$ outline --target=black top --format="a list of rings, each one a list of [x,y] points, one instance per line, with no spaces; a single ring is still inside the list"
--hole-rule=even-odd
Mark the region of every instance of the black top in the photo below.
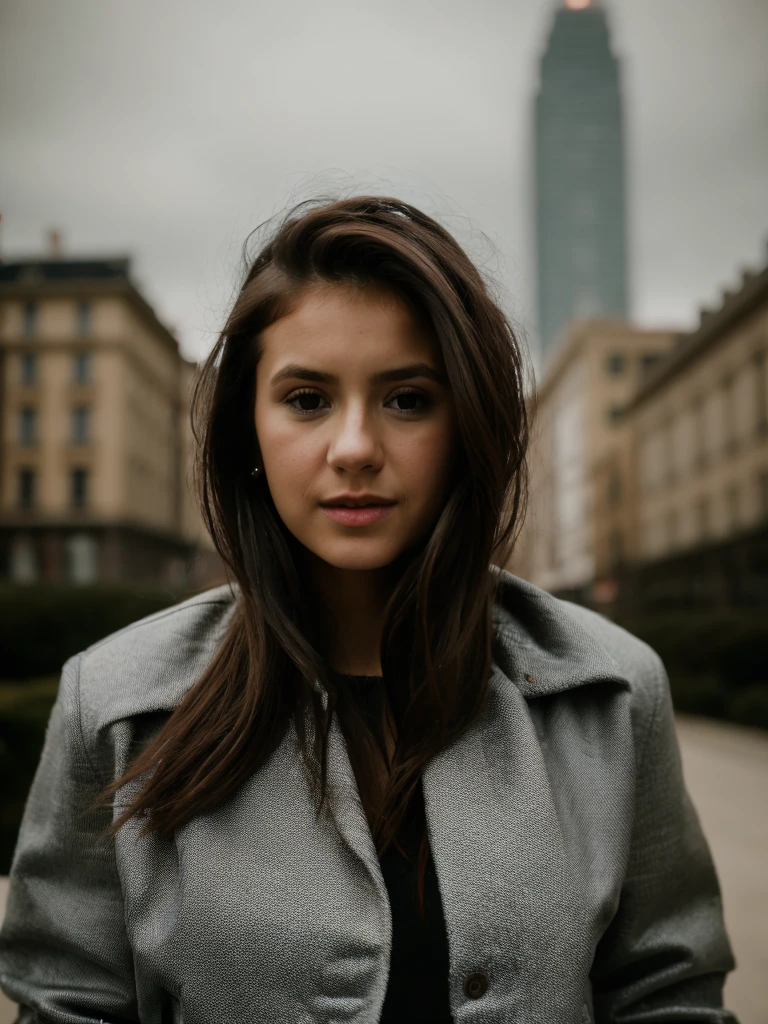
[[[392,943],[389,979],[380,1022],[386,1024],[451,1024],[448,983],[449,965],[447,937],[440,894],[431,853],[428,857],[425,879],[425,930],[421,927],[417,889],[419,844],[425,827],[425,811],[421,781],[398,835],[399,842],[407,854],[405,858],[392,844],[379,859],[389,897],[392,920]],[[380,734],[380,712],[384,694],[382,677],[335,674],[341,693],[355,700],[374,729]]]

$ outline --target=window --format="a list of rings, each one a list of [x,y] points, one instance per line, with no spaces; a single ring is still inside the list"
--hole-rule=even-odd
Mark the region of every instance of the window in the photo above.
[[[35,470],[28,468],[23,468],[18,471],[18,504],[20,509],[28,509],[33,508],[35,503],[36,477]]]
[[[613,469],[610,474],[608,485],[608,497],[609,503],[614,504],[620,503],[622,496],[622,478],[618,469]]]
[[[647,372],[661,360],[661,354],[657,353],[647,353],[640,356],[641,368],[643,372]]]
[[[623,410],[622,407],[614,406],[607,409],[607,418],[610,424],[615,425],[619,423],[622,417]]]
[[[612,353],[607,356],[606,362],[606,366],[608,373],[615,376],[621,374],[625,368],[625,355],[622,353]]]
[[[594,196],[588,193],[577,193],[568,197],[568,214],[572,222],[577,225],[584,225],[588,226],[594,224],[597,216],[597,203]]]
[[[90,439],[90,408],[83,406],[77,406],[72,411],[72,441],[76,444],[82,444],[87,443]]]
[[[614,570],[622,565],[624,557],[624,543],[623,534],[621,530],[616,529],[611,532],[609,543],[611,568]]]
[[[708,498],[704,497],[699,500],[696,507],[696,511],[699,541],[704,541],[708,539],[710,535],[710,503]]]
[[[90,332],[91,307],[90,303],[86,301],[80,301],[77,306],[77,331],[80,336],[87,336]]]
[[[575,271],[588,274],[592,273],[597,268],[598,262],[597,253],[593,245],[588,241],[579,241],[573,243],[570,248],[570,265]]]
[[[24,353],[21,357],[21,384],[27,386],[34,385],[37,381],[37,355],[34,353]]]
[[[703,399],[699,398],[693,404],[692,409],[693,431],[694,459],[694,465],[696,469],[703,469],[707,463],[706,440],[706,425]]]
[[[34,444],[36,439],[36,410],[31,407],[22,407],[19,411],[19,439],[21,444],[26,445]]]
[[[19,583],[34,582],[39,578],[40,570],[37,548],[30,537],[17,535],[12,539],[10,547],[10,577],[13,582]]]
[[[74,379],[75,383],[82,384],[89,382],[91,377],[91,364],[90,353],[86,352],[76,353],[74,360]]]
[[[764,471],[759,474],[757,482],[758,490],[758,503],[759,513],[763,521],[768,521],[768,472]]]
[[[678,515],[676,510],[670,510],[667,515],[666,519],[667,541],[667,547],[671,550],[677,547],[678,541]]]
[[[98,543],[92,535],[85,533],[77,533],[68,537],[65,544],[66,564],[66,576],[69,581],[75,583],[90,583],[96,580],[98,576]]]
[[[738,486],[733,486],[728,489],[726,496],[729,529],[733,532],[738,530],[740,522],[740,492]]]
[[[30,337],[35,334],[37,325],[37,305],[33,302],[28,302],[24,304],[23,313],[23,336]]]
[[[84,508],[87,503],[88,470],[81,468],[76,468],[71,471],[71,503],[73,508]]]
[[[768,389],[766,379],[766,356],[765,351],[761,351],[754,358],[756,421],[756,430],[759,435],[768,433]]]
[[[663,452],[664,466],[664,480],[669,485],[674,484],[676,478],[677,464],[675,443],[676,439],[674,419],[670,417],[665,423],[662,429],[664,442]]]
[[[723,380],[721,387],[721,407],[722,417],[721,421],[723,450],[727,455],[736,451],[737,441],[735,432],[734,395],[733,377],[729,376]]]

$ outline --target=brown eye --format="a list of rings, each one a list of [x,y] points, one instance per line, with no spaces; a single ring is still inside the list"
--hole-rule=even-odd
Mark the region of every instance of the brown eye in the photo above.
[[[394,410],[405,414],[413,414],[424,411],[431,403],[429,397],[423,393],[415,390],[398,392],[390,401],[402,403]]]
[[[284,402],[296,411],[294,412],[307,415],[319,411],[321,407],[317,404],[312,404],[322,400],[322,396],[318,392],[310,390],[303,390],[305,391],[296,392]],[[297,401],[300,405],[294,405]]]

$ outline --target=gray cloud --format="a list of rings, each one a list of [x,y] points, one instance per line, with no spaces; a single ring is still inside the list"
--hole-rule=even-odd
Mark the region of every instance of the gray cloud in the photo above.
[[[71,253],[130,252],[136,256],[136,274],[163,318],[177,326],[186,354],[197,357],[211,345],[237,276],[240,245],[251,228],[287,204],[330,186],[392,192],[440,216],[481,262],[489,257],[481,232],[498,248],[487,267],[500,281],[511,313],[531,332],[533,304],[529,131],[536,67],[556,0],[389,1],[385,6],[338,0],[322,5],[300,0],[271,4],[226,0],[217,5],[171,0],[66,0],[5,0],[0,17],[0,198],[4,215],[2,245],[6,255],[39,250],[46,227],[60,226]],[[624,62],[630,152],[632,297],[635,316],[643,324],[691,324],[698,304],[715,300],[719,288],[734,281],[738,268],[764,260],[768,221],[768,72],[764,58],[768,5],[763,0],[610,0],[615,50]]]

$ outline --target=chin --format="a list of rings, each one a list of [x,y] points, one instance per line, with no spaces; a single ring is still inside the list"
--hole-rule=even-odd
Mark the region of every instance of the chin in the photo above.
[[[371,550],[365,550],[366,544],[354,545],[358,550],[334,548],[313,551],[316,555],[328,564],[338,569],[357,571],[370,571],[382,569],[391,564],[398,556],[401,550],[387,550],[380,547],[376,551],[376,545],[370,545]]]

